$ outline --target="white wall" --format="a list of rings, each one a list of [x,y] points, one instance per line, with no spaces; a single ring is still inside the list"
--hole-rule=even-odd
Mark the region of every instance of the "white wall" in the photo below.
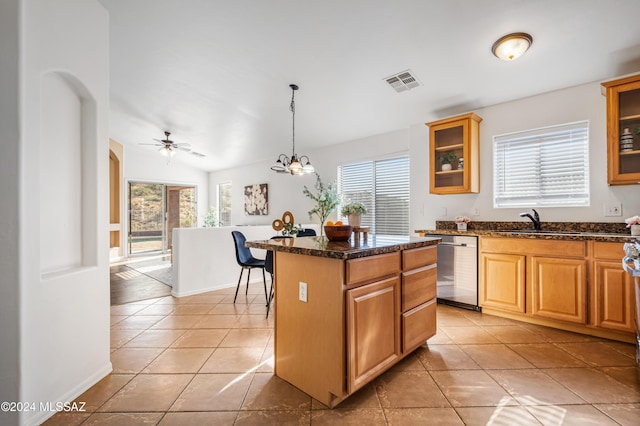
[[[179,162],[176,157],[187,154],[178,152],[169,162],[154,149],[147,150],[135,148],[125,145],[124,149],[123,174],[123,187],[121,204],[122,208],[121,217],[124,218],[121,247],[129,247],[126,241],[128,229],[128,182],[148,182],[183,185],[195,185],[197,189],[197,222],[199,227],[203,225],[203,220],[209,207],[209,177],[207,172],[194,168]]]
[[[433,229],[436,220],[452,220],[457,215],[464,214],[476,221],[522,221],[518,214],[525,209],[493,209],[493,197],[492,136],[519,131],[584,120],[589,120],[590,180],[591,205],[587,207],[547,208],[537,208],[543,221],[623,222],[625,218],[640,213],[640,185],[622,186],[607,186],[606,98],[601,94],[599,82],[586,84],[480,109],[473,111],[483,118],[480,126],[480,193],[465,195],[429,195],[428,127],[422,124],[411,127],[411,148],[412,204],[411,217],[412,229]],[[622,217],[604,217],[604,203],[622,203]],[[479,209],[480,216],[471,216],[475,208]],[[445,216],[442,211],[444,207],[448,211]]]
[[[236,231],[243,233],[247,241],[262,240],[268,239],[275,234],[270,224],[263,226],[253,226],[202,228],[174,228],[173,233],[173,240],[174,248],[172,278],[172,295],[182,297],[237,285],[241,269],[237,262],[235,252],[235,244],[231,232]],[[263,280],[262,271],[255,269],[250,276],[250,283],[256,283],[260,284]],[[260,249],[250,249],[255,258],[264,259],[267,251]],[[319,225],[303,223],[304,227],[313,229],[319,234]],[[246,283],[248,273],[243,271],[242,284]],[[270,284],[270,279],[267,274],[266,283]]]
[[[19,70],[19,0],[7,0],[0,3],[0,51],[2,55],[0,62],[0,125],[2,131],[2,153],[0,159],[0,206],[2,213],[0,217],[0,280],[0,373],[0,401],[20,401],[20,347],[19,288],[20,282],[19,205],[20,199],[19,162],[21,145],[19,124],[19,83],[20,79]],[[18,412],[0,412],[0,424],[16,424],[18,420]]]
[[[267,225],[287,211],[292,211],[296,223],[319,222],[317,216],[309,219],[308,212],[314,206],[302,192],[305,185],[314,193],[315,175],[297,176],[276,173],[270,170],[271,162],[261,162],[243,167],[210,173],[209,182],[209,198],[212,205],[217,206],[217,184],[229,181],[232,183],[232,221],[234,225]],[[337,165],[381,158],[388,158],[401,155],[407,155],[409,146],[408,130],[400,130],[338,145],[316,151],[299,151],[308,155],[325,185],[337,179]],[[249,216],[244,214],[244,203],[243,196],[244,186],[267,183],[269,187],[269,214],[265,216]],[[329,219],[335,221],[335,212]],[[278,153],[274,152],[274,161]]]
[[[18,285],[20,289],[20,338],[19,401],[63,402],[72,400],[111,371],[109,338],[108,193],[108,133],[109,41],[108,14],[97,1],[77,0],[23,0],[21,13],[20,130],[20,172],[18,176],[21,196],[20,213],[20,272]],[[54,413],[37,411],[20,413],[19,424],[37,424]],[[57,211],[67,212],[65,217],[56,216]],[[57,247],[64,247],[57,254],[50,254]],[[57,231],[70,228],[66,234]]]
[[[606,137],[606,99],[601,94],[599,81],[506,103],[475,110],[483,119],[480,126],[480,193],[459,195],[429,195],[429,128],[423,123],[417,123],[405,129],[348,142],[312,152],[306,152],[325,182],[335,179],[337,165],[347,163],[395,156],[409,152],[411,159],[411,230],[435,228],[435,220],[453,220],[458,214],[465,214],[475,221],[519,221],[521,209],[493,209],[492,138],[496,135],[583,120],[589,120],[590,142],[590,177],[591,205],[587,207],[559,208],[537,208],[543,221],[623,222],[625,218],[640,213],[640,185],[607,186]],[[311,205],[302,192],[303,185],[313,186],[314,176],[298,177],[276,174],[269,170],[271,163],[263,162],[244,167],[211,173],[209,180],[209,197],[212,205],[216,204],[216,184],[231,180],[233,191],[233,224],[268,224],[287,210],[292,211],[297,222],[305,222]],[[269,215],[264,217],[243,215],[243,187],[257,183],[269,183]],[[604,217],[604,203],[622,203],[622,217]],[[479,216],[471,215],[475,208],[479,209]]]

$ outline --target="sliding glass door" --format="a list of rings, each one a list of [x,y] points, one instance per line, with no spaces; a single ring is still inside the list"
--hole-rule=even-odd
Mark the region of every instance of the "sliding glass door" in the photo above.
[[[195,186],[170,185],[159,183],[135,182],[129,182],[129,221],[128,232],[129,254],[133,255],[152,252],[166,252],[171,249],[171,230],[176,227],[196,227],[196,214],[197,208]]]

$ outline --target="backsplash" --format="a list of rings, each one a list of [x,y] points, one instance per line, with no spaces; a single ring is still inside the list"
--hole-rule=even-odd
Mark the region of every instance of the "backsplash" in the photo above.
[[[628,234],[629,230],[625,223],[597,222],[541,222],[541,229],[551,231],[581,232],[588,233],[613,233]],[[533,223],[524,221],[510,222],[472,221],[467,224],[468,231],[492,231],[509,231],[533,229]],[[456,230],[458,225],[453,221],[436,221],[436,230]]]

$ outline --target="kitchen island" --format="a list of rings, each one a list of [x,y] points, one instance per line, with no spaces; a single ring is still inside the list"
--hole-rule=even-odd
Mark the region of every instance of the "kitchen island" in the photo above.
[[[436,333],[436,246],[441,239],[425,237],[385,237],[372,235],[366,240],[353,239],[347,242],[330,242],[321,237],[288,238],[247,242],[246,246],[274,251],[275,294],[274,358],[275,374],[328,406],[332,408],[413,351]]]

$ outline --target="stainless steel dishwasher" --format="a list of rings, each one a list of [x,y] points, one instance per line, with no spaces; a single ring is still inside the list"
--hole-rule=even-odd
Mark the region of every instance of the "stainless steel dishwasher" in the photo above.
[[[437,302],[478,311],[482,310],[478,304],[478,236],[428,235],[440,237],[442,241],[437,247]]]

